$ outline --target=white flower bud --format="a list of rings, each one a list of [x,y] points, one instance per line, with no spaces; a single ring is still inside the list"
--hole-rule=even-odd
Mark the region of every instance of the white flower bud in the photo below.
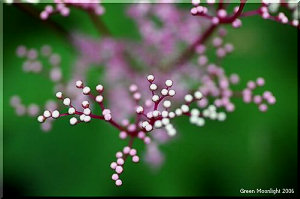
[[[200,99],[203,97],[202,93],[200,91],[196,91],[194,94],[194,97],[199,100]]]
[[[168,111],[162,111],[162,117],[165,117],[163,118],[168,117]]]
[[[147,78],[147,80],[151,82],[154,81],[155,77],[152,75],[148,75]]]
[[[176,94],[175,90],[171,90],[173,89],[169,90],[168,94],[170,95],[168,96],[174,96]]]
[[[79,80],[77,81],[76,82],[76,87],[78,88],[82,88],[83,86],[83,82]]]
[[[148,124],[145,128],[146,131],[148,132],[152,130],[153,129],[152,125]]]
[[[73,116],[70,120],[70,124],[73,125],[75,125],[77,123],[77,119],[74,117]]]
[[[73,113],[74,115],[76,111],[75,108],[72,107],[68,109],[68,113],[72,115]]]
[[[88,108],[89,106],[89,102],[87,101],[83,101],[82,104],[83,109],[84,108]]]
[[[155,91],[157,89],[157,85],[155,84],[151,84],[150,86],[150,90],[153,91]]]
[[[99,103],[101,103],[103,100],[103,96],[99,95],[97,96],[96,96],[95,100]]]
[[[58,99],[62,99],[63,95],[62,92],[58,92],[57,91],[56,96]]]
[[[189,94],[187,94],[187,96],[186,94],[184,98],[186,102],[191,102],[193,100],[193,96]]]
[[[52,113],[52,118],[58,118],[60,114],[58,110],[54,110]]]
[[[169,108],[171,106],[171,102],[169,100],[165,100],[167,101],[164,101],[163,105],[165,108]]]
[[[143,112],[143,107],[142,106],[138,106],[136,109],[136,111],[138,114]]]
[[[167,87],[171,87],[173,84],[172,80],[166,80],[165,84]]]
[[[38,116],[37,120],[39,121],[37,122],[43,123],[45,121],[45,117],[41,115],[42,116]]]
[[[83,90],[83,94],[88,95],[90,93],[91,89],[88,87],[84,87]]]
[[[168,90],[166,89],[162,89],[161,92],[161,94],[165,96],[168,95]]]
[[[85,109],[84,109],[83,113],[85,114],[83,115],[87,115],[86,116],[91,114],[91,109],[87,108]]]
[[[84,123],[85,121],[86,123],[91,121],[91,117],[87,115],[85,115],[84,119]]]
[[[99,92],[102,92],[104,88],[101,84],[100,84],[96,86],[96,90]]]
[[[51,117],[51,112],[47,110],[45,110],[43,114],[44,117],[47,118]]]
[[[156,120],[154,124],[155,128],[161,128],[162,126],[162,122],[159,120],[157,120],[157,122]]]
[[[63,104],[67,106],[70,106],[71,102],[70,98],[66,98],[63,100]]]
[[[169,112],[169,116],[170,118],[174,118],[176,116],[174,112]]]
[[[159,100],[159,96],[157,95],[153,95],[152,97],[152,101],[155,102],[157,102]]]

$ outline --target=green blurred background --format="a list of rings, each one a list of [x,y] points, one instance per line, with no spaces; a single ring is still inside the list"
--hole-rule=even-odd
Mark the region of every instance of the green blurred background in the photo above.
[[[23,73],[21,68],[22,60],[15,57],[16,47],[21,44],[31,47],[39,48],[44,44],[49,44],[61,55],[63,72],[69,77],[76,53],[65,40],[52,31],[40,21],[34,20],[26,14],[13,6],[4,5],[4,117],[4,187],[7,193],[36,196],[117,196],[121,195],[140,196],[239,196],[241,188],[247,189],[292,188],[296,191],[297,179],[297,95],[297,29],[292,27],[254,17],[243,19],[243,27],[237,30],[228,27],[229,33],[225,40],[235,44],[235,52],[226,58],[223,65],[228,73],[237,72],[241,77],[241,89],[248,80],[261,76],[266,78],[265,89],[273,92],[278,102],[265,113],[260,113],[254,104],[246,105],[239,100],[235,100],[237,110],[229,116],[225,123],[209,121],[203,129],[190,125],[188,119],[176,120],[176,126],[180,134],[177,138],[161,147],[166,159],[160,170],[152,171],[144,161],[138,164],[126,163],[122,187],[117,188],[111,180],[112,172],[108,165],[114,160],[114,153],[126,144],[118,139],[116,130],[103,122],[93,122],[88,125],[69,126],[67,118],[56,121],[50,134],[42,132],[35,119],[27,117],[17,117],[9,104],[9,97],[17,93],[22,97],[24,105],[33,102],[43,105],[46,99],[53,98],[51,83],[39,76]],[[138,32],[133,22],[124,15],[127,4],[104,4],[107,12],[102,18],[115,37],[138,38]],[[54,20],[68,28],[97,37],[97,33],[87,15],[81,11],[72,10],[69,18],[54,17]],[[257,5],[246,5],[246,9],[251,9]],[[189,12],[189,5],[181,6]],[[138,148],[144,149],[139,143]]]

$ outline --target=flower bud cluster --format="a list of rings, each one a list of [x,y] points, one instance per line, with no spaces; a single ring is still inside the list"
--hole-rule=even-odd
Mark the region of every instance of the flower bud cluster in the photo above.
[[[51,15],[56,14],[60,14],[60,15],[65,17],[69,16],[70,12],[70,8],[71,6],[75,7],[79,9],[85,10],[91,12],[96,15],[103,15],[105,11],[104,7],[101,5],[99,0],[86,0],[81,2],[77,0],[54,0],[55,6],[51,5],[47,5],[44,9],[40,14],[40,18],[43,20],[47,20]]]
[[[19,46],[17,49],[16,53],[18,57],[26,59],[23,64],[23,71],[26,72],[30,72],[43,75],[46,74],[50,80],[56,83],[61,81],[62,79],[62,72],[60,67],[61,57],[57,53],[53,53],[51,47],[47,45],[43,45],[40,50],[34,48],[28,49],[24,46]],[[45,59],[50,66],[50,69],[42,64],[45,63],[39,59],[41,59],[41,58]]]
[[[115,181],[116,186],[121,186],[122,184],[122,180],[120,179],[120,175],[123,173],[124,169],[124,165],[127,158],[130,157],[132,158],[132,162],[137,163],[141,160],[137,154],[137,150],[129,146],[125,146],[122,151],[117,152],[116,155],[117,160],[116,161],[111,163],[110,166],[115,172],[112,176],[112,180]]]
[[[288,2],[278,2],[263,0],[261,6],[257,10],[253,10],[243,13],[242,12],[244,4],[246,4],[246,1],[241,1],[241,5],[234,8],[232,14],[228,14],[228,10],[225,8],[227,4],[220,3],[216,10],[211,10],[204,6],[206,5],[201,3],[199,0],[193,0],[192,3],[194,7],[190,11],[191,14],[195,16],[201,16],[206,18],[210,20],[213,25],[226,24],[232,23],[231,24],[233,28],[237,28],[241,27],[242,23],[239,17],[243,17],[255,15],[260,15],[264,19],[268,19],[284,24],[288,24],[299,28],[299,9],[297,9],[297,3],[292,1]],[[277,12],[281,8],[284,8],[290,13],[286,14],[283,12]],[[206,1],[210,4],[216,3],[215,1]],[[288,15],[292,15],[289,20]],[[277,16],[273,15],[277,13]]]
[[[257,87],[261,87],[265,85],[265,81],[264,78],[260,77],[255,81],[248,81],[247,86],[242,92],[243,101],[246,103],[248,103],[252,102],[256,104],[261,112],[266,112],[268,108],[268,105],[272,105],[276,103],[276,99],[270,91],[264,91],[262,95],[257,95],[253,94],[253,92]]]

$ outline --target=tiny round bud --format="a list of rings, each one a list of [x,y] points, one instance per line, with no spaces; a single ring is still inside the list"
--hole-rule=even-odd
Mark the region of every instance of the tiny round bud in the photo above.
[[[170,95],[168,96],[174,96],[176,94],[175,90],[169,90],[168,94]]]
[[[132,161],[136,163],[139,162],[139,157],[135,155],[135,156],[132,157]]]
[[[147,80],[151,82],[154,81],[155,77],[152,75],[148,75],[147,78]]]
[[[88,108],[89,106],[89,102],[87,101],[83,101],[82,104],[83,109],[84,108]]]
[[[100,84],[96,86],[96,90],[99,92],[102,92],[104,88],[101,84]]]
[[[70,106],[71,102],[70,98],[66,98],[63,100],[63,104],[67,106]]]
[[[51,112],[47,110],[45,110],[43,114],[44,117],[47,118],[51,117]]]
[[[171,87],[173,84],[172,80],[166,80],[165,84],[167,87]]]
[[[116,158],[120,158],[123,157],[123,153],[119,151],[119,152],[116,153]]]
[[[119,165],[123,165],[124,163],[124,159],[122,158],[118,158],[117,161],[118,166]]]
[[[112,162],[110,165],[111,168],[115,170],[117,166],[117,163],[116,162]]]
[[[218,17],[213,17],[212,20],[211,20],[214,25],[217,25],[220,21]]]
[[[136,100],[140,100],[141,96],[142,95],[138,92],[137,92],[133,94],[133,98]]]
[[[112,118],[111,114],[105,114],[104,117],[105,120],[108,121],[112,119]]]
[[[182,114],[182,110],[180,109],[176,109],[175,112],[177,116],[183,115]]]
[[[57,91],[56,96],[58,99],[62,99],[63,95],[62,92],[58,92]]]
[[[152,125],[148,124],[145,128],[146,131],[148,132],[152,130],[153,129]]]
[[[103,115],[110,114],[111,114],[111,113],[110,109],[104,109],[102,112]]]
[[[206,121],[202,118],[198,118],[196,125],[200,126],[204,126],[205,122]]]
[[[126,154],[128,154],[130,151],[130,147],[129,146],[125,146],[123,149],[123,153]]]
[[[202,93],[200,91],[196,91],[194,94],[194,97],[199,100],[200,99],[203,97]]]
[[[136,149],[131,149],[129,153],[131,156],[135,156],[137,153]]]
[[[162,121],[163,126],[164,125],[168,125],[170,122],[171,121],[167,118],[163,118]]]
[[[152,113],[153,117],[158,117],[160,113],[158,110],[154,110]]]
[[[85,115],[83,114],[81,115],[80,116],[80,120],[83,121],[84,121],[85,117]]]
[[[84,87],[83,90],[83,94],[88,95],[90,93],[91,89],[88,87]]]
[[[157,102],[159,100],[159,96],[157,95],[153,95],[152,97],[152,101],[155,102]]]
[[[216,111],[216,106],[212,105],[209,105],[208,108],[209,111],[214,112]]]
[[[41,115],[42,116],[38,116],[37,120],[39,121],[37,122],[43,123],[45,121],[45,117]]]
[[[142,131],[141,130],[138,134],[138,138],[143,139],[145,138],[145,133]]]
[[[77,119],[74,117],[73,116],[70,120],[70,124],[73,125],[75,125],[77,123]]]
[[[85,115],[84,120],[84,122],[90,122],[91,121],[91,117],[87,115]]]
[[[166,89],[162,89],[161,92],[161,94],[165,96],[168,95],[168,90]]]
[[[137,85],[133,84],[131,86],[130,84],[129,91],[132,92],[136,92],[138,89]]]
[[[217,15],[221,18],[223,18],[227,16],[227,13],[225,9],[222,9],[218,10],[218,11]]]
[[[154,126],[157,128],[161,128],[162,126],[162,122],[160,120],[156,120],[158,121],[155,121]]]
[[[224,112],[220,112],[219,114],[218,112],[217,119],[220,121],[224,121],[226,118],[226,114]]]
[[[58,110],[54,110],[52,113],[52,118],[58,118],[60,114]]]
[[[142,106],[138,106],[136,109],[136,112],[139,114],[143,112],[143,107]]]
[[[87,108],[85,108],[83,112],[85,116],[86,115],[90,115],[91,113],[91,109]]]
[[[119,135],[120,139],[126,139],[127,135],[128,134],[124,131],[121,131]]]
[[[162,116],[163,118],[168,117],[168,111],[162,111]]]
[[[72,107],[68,109],[68,113],[72,115],[73,113],[74,115],[76,111],[75,108]]]
[[[265,104],[260,104],[259,106],[259,110],[262,112],[266,112],[268,108],[269,107]]]
[[[145,137],[144,140],[145,145],[146,144],[150,144],[151,142],[151,138],[149,137]]]
[[[265,82],[264,78],[259,77],[258,79],[257,77],[256,83],[258,86],[262,86],[266,83]]]
[[[121,186],[122,185],[122,181],[120,179],[116,180],[116,184],[115,182],[116,186]]]
[[[167,131],[168,135],[172,137],[176,135],[177,132],[176,131],[173,127]]]
[[[169,116],[170,118],[174,118],[176,116],[174,112],[169,112]]]
[[[192,109],[191,111],[191,115],[194,116],[199,116],[200,112],[198,109]]]
[[[167,101],[164,101],[163,105],[165,108],[169,108],[171,106],[171,102],[169,100],[165,100]]]
[[[95,100],[97,101],[95,102],[101,103],[103,100],[103,96],[99,95],[97,96],[96,96]]]
[[[145,121],[143,122],[142,123],[142,127],[144,127],[144,128],[148,125],[150,124],[146,121]]]
[[[122,173],[123,171],[123,167],[121,166],[117,166],[115,170],[118,174]]]
[[[119,179],[119,175],[117,174],[113,174],[112,176],[112,180],[116,181],[117,180]]]
[[[128,131],[132,132],[136,130],[136,125],[134,124],[130,124],[127,129],[128,129]]]
[[[77,81],[76,82],[76,87],[79,88],[83,88],[83,82],[79,80]]]
[[[149,88],[151,89],[149,90],[155,91],[157,89],[157,85],[155,84],[151,84]]]
[[[196,7],[193,7],[190,11],[190,12],[192,15],[196,15],[198,11]]]
[[[187,94],[186,96],[185,94],[184,100],[187,102],[192,102],[193,98],[193,96],[189,94]]]
[[[153,116],[153,115],[152,111],[151,111],[147,113],[147,118],[151,119]]]

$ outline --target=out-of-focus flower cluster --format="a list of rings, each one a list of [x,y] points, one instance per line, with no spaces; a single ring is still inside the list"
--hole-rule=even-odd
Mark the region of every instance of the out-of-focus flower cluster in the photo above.
[[[48,19],[51,15],[55,14],[59,14],[62,16],[69,16],[70,12],[70,7],[77,7],[75,8],[86,10],[86,11],[94,13],[96,15],[100,15],[104,14],[105,10],[103,6],[100,4],[98,4],[102,2],[98,0],[79,0],[81,1],[75,0],[54,0],[55,6],[49,5],[48,4],[42,12],[41,11],[40,17],[43,21],[44,20]]]

